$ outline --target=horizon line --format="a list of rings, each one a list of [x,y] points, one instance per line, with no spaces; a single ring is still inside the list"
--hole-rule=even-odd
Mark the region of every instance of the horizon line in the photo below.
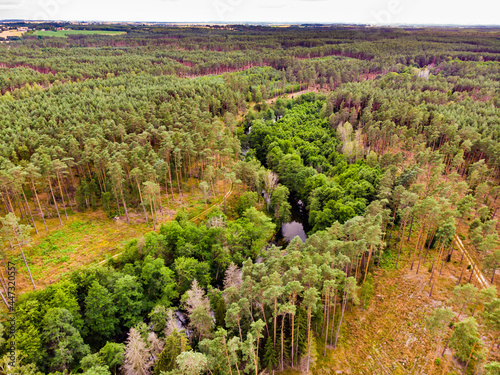
[[[384,24],[378,23],[374,24],[346,22],[309,22],[305,21],[301,22],[273,21],[233,21],[235,22],[227,21],[113,21],[91,20],[34,20],[14,18],[15,19],[1,19],[0,23],[13,23],[17,22],[32,23],[76,23],[113,24],[117,25],[122,24],[146,24],[169,25],[231,25],[238,26],[255,25],[259,26],[266,25],[292,25],[299,26],[303,25],[320,26],[345,26],[368,27],[394,27],[398,28],[405,27],[451,27],[472,28],[476,27],[489,28],[499,28],[500,24],[473,24],[433,23],[400,23]]]

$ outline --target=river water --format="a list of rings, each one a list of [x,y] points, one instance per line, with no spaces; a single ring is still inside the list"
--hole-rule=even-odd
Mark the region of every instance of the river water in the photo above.
[[[289,202],[292,206],[291,211],[291,219],[289,222],[282,224],[281,231],[277,235],[275,240],[275,244],[279,246],[286,246],[293,238],[297,236],[304,242],[306,241],[307,237],[307,233],[310,229],[308,224],[306,211],[305,206],[301,201],[294,198],[295,197],[290,197]]]

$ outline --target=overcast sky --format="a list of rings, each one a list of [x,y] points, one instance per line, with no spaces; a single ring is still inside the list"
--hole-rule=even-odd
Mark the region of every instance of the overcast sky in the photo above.
[[[437,24],[494,25],[500,24],[500,0],[477,0],[473,1],[455,0],[289,0],[144,0],[140,1],[118,0],[0,0],[0,19],[58,20],[132,21],[177,22],[273,22],[332,23],[395,24]]]

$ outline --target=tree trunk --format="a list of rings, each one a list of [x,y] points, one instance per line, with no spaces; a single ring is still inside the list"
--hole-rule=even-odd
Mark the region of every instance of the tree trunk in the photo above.
[[[291,314],[292,320],[292,324],[291,341],[291,358],[292,368],[294,368],[294,324],[295,314]]]
[[[333,341],[334,329],[335,320],[336,304],[336,296],[337,290],[335,290],[334,295],[334,301],[332,317],[332,325],[330,341],[330,345],[333,345]]]
[[[156,218],[154,213],[153,212],[153,202],[151,202],[150,205],[150,209],[152,217],[153,223],[153,230],[156,231]]]
[[[369,255],[368,258],[366,266],[366,268],[364,276],[363,283],[365,282],[367,275],[369,266],[372,253],[373,245],[370,245]]]
[[[21,190],[23,194],[23,197],[29,212],[31,219],[32,222],[36,233],[38,234],[38,230],[34,221],[32,213],[26,198],[23,187],[21,185]]]
[[[474,265],[471,265],[471,272],[470,277],[468,281],[469,285],[471,283],[473,274],[474,274]]]
[[[4,204],[6,208],[6,212],[8,213],[13,212],[10,206],[9,201],[5,199],[5,197],[3,193],[1,193],[2,195],[3,201],[4,199]]]
[[[273,321],[274,329],[274,350],[276,346],[276,338],[277,314],[277,299],[275,296],[274,301],[274,317]]]
[[[238,317],[238,324],[240,339],[242,343],[243,341],[241,327],[240,323],[240,319]]]
[[[147,214],[147,210],[146,209],[143,201],[142,194],[139,182],[137,176],[136,177],[136,182],[140,198],[141,204],[143,208],[143,212],[144,212],[147,224],[148,229],[149,227],[149,223]]]
[[[437,231],[437,227],[436,230],[434,230],[432,235],[429,241],[429,243],[424,257],[423,261],[425,264],[426,258],[427,256],[431,245],[434,239],[436,233]]]
[[[322,327],[321,336],[323,336],[325,323],[327,312],[327,294],[325,294],[324,312],[323,313]]]
[[[261,309],[261,311],[263,315],[264,321],[266,326],[266,330],[269,337],[269,330],[266,317],[265,314],[264,308],[263,304],[259,303],[259,305]]]
[[[498,338],[498,334],[497,336],[492,338],[492,342],[491,343],[488,351],[486,356],[484,360],[484,364],[485,362],[486,364],[489,357],[494,345],[497,338]]]
[[[402,248],[404,240],[404,232],[406,224],[406,222],[403,223],[402,235],[400,239],[401,242],[399,247],[397,259],[396,266],[396,270],[398,265],[400,255]]]
[[[429,372],[429,375],[432,375],[433,373],[435,361],[438,356],[439,352],[439,347],[441,342],[441,338],[440,336],[437,342],[436,349],[436,350],[433,358],[431,364],[431,368]]]
[[[451,247],[450,256],[450,261],[452,256],[453,256],[453,252],[455,249],[455,241],[453,241]]]
[[[29,223],[28,219],[27,214],[24,208],[24,204],[21,208],[21,205],[19,199],[16,192],[15,194],[14,192],[14,196],[20,212],[21,214],[21,219],[25,219],[28,225]]]
[[[443,245],[440,250],[437,256],[437,258],[434,258],[431,268],[431,275],[429,283],[431,283],[433,279],[434,273],[434,267],[436,259],[440,259],[442,254],[443,248],[444,250],[444,245]]]
[[[307,319],[307,334],[308,340],[307,338],[308,344],[308,352],[306,369],[306,373],[309,373],[310,358],[310,354],[311,350],[310,344],[311,328],[310,330],[311,316],[311,307],[308,308]]]
[[[193,180],[192,173],[191,164],[190,153],[188,153],[188,160],[189,166],[188,166],[190,182],[190,186],[191,194],[193,194],[193,187],[192,178]]]
[[[122,199],[122,204],[123,204],[126,216],[127,223],[130,224],[128,213],[128,212],[122,189],[120,189],[120,191]]]
[[[324,351],[324,356],[326,356],[326,351],[328,339],[329,321],[330,313],[329,298],[329,294],[327,294],[327,299],[328,305],[327,309],[326,326],[325,340]]]
[[[228,367],[230,372],[230,375],[232,375],[231,364],[229,358],[225,336],[223,336],[224,340],[224,345],[226,357],[228,363]],[[167,192],[168,194],[168,191]]]
[[[48,233],[48,230],[44,216],[43,210],[42,210],[39,199],[37,193],[36,188],[34,184],[34,182],[32,182],[32,186],[33,186],[34,193],[38,206],[40,213],[41,216],[44,224],[45,229]]]
[[[179,195],[182,202],[182,200],[181,183],[179,175],[178,166],[177,156],[176,158],[175,156],[175,168],[177,180],[178,187],[179,193]]]
[[[416,272],[416,274],[418,274],[421,263],[422,253],[423,248],[425,248],[425,241],[426,243],[425,239],[422,244],[423,245],[420,249],[419,254],[419,260]],[[427,237],[428,236],[430,231],[429,230],[426,237],[425,237],[427,240]]]
[[[63,226],[63,225],[58,208],[56,200],[54,194],[50,179],[50,177],[48,177],[48,180],[51,193],[52,197],[54,201],[54,203],[56,210],[61,226]]]
[[[172,181],[171,172],[170,162],[168,159],[167,164],[167,166],[169,178],[171,192],[172,198],[172,202],[174,202],[175,198],[174,199],[174,194]]]
[[[0,290],[0,295],[2,299],[6,306],[7,310],[10,310],[11,307],[7,301],[3,293]]]
[[[477,342],[475,342],[469,356],[464,369],[463,374],[464,375],[466,374],[466,371],[469,364],[471,358],[473,354],[475,348],[477,344]]]
[[[165,189],[166,187],[165,193],[167,194],[165,194],[167,201],[167,217],[168,215],[168,211],[170,211],[169,198],[168,186],[167,177],[165,173]]]
[[[287,314],[285,314],[282,319],[281,332],[281,369],[283,372],[284,368],[284,364],[283,366],[284,358],[284,337],[283,333],[284,327],[284,323],[286,315]]]
[[[20,247],[21,253],[25,264],[29,274],[30,279],[32,283],[34,290],[36,290],[36,289],[30,269],[27,262],[23,251],[21,247],[20,245]]]
[[[63,193],[61,186],[59,175],[60,174],[56,173],[56,177],[58,182],[58,184],[60,191],[61,196],[64,210],[66,218],[67,221],[68,219],[68,214],[67,216],[66,206]]]
[[[420,229],[418,238],[417,243],[415,247],[415,249],[412,256],[412,260],[410,270],[413,270],[414,263],[416,252],[417,254],[418,249],[420,246],[420,242],[421,236],[424,230],[425,226],[425,225]]]
[[[1,275],[0,282],[4,291],[5,295],[8,295],[8,288],[7,283],[3,274],[0,267],[0,277]]]
[[[407,241],[409,241],[411,237],[413,224],[414,220],[414,214],[412,214],[411,222],[410,226],[409,233]],[[404,236],[404,233],[403,234]]]
[[[66,185],[69,185],[67,184],[63,184],[64,190],[65,193],[68,199],[68,203],[69,203],[71,209],[75,212],[76,212],[76,208],[74,207],[70,196],[67,189]]]
[[[337,346],[338,338],[340,331],[341,325],[343,318],[345,310],[346,302],[346,292],[344,292],[343,300],[342,305],[342,310],[340,319],[337,330],[334,344],[334,348],[338,347]]]

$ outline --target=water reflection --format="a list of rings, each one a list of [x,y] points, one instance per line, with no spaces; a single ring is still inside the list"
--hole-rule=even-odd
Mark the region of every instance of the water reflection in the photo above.
[[[291,218],[289,222],[282,224],[281,230],[278,234],[275,243],[278,246],[282,246],[286,247],[293,238],[297,236],[304,242],[306,241],[307,237],[307,231],[311,229],[308,227],[307,214],[305,209],[305,205],[299,200],[294,199],[294,197],[290,197],[289,201],[292,207],[291,210]]]
[[[302,241],[302,242],[306,242],[307,236],[303,227],[302,223],[295,221],[291,221],[293,222],[286,223],[282,225],[282,235],[285,241],[290,242],[294,237],[299,236]]]

